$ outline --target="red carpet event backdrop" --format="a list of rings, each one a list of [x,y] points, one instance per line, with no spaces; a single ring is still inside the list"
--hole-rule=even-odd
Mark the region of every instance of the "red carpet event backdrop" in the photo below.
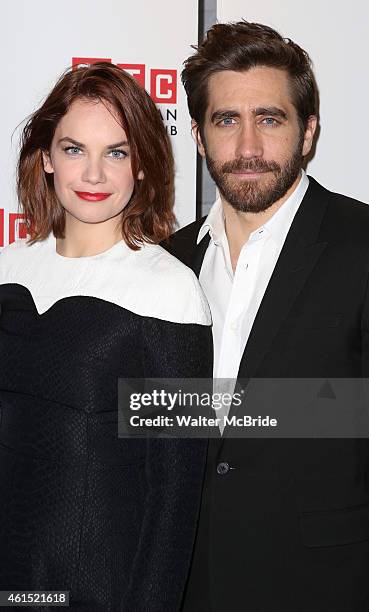
[[[48,0],[18,0],[14,3],[7,3],[2,12],[2,50],[3,54],[2,109],[0,156],[0,181],[2,197],[0,203],[0,248],[26,234],[15,195],[15,169],[20,132],[24,120],[40,103],[50,90],[58,77],[69,67],[103,60],[117,64],[126,70],[144,86],[157,105],[171,139],[176,161],[176,200],[175,209],[179,226],[186,225],[195,219],[196,151],[190,134],[190,123],[184,91],[180,83],[180,73],[183,61],[191,52],[190,45],[197,43],[198,21],[198,0],[174,3],[168,0],[126,2],[126,0],[76,0],[50,4]]]

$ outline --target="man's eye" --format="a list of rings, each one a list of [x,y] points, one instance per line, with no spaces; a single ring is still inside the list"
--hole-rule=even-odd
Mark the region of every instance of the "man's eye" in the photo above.
[[[79,147],[74,146],[71,146],[64,148],[65,153],[69,155],[77,155],[83,152],[82,151]]]
[[[235,123],[235,119],[232,117],[226,117],[221,120],[220,124],[223,125],[227,126],[232,125]]]
[[[110,156],[115,159],[122,159],[126,157],[127,157],[127,152],[122,150],[113,150],[109,152],[109,154]]]
[[[279,123],[275,118],[271,117],[267,117],[262,120],[262,124],[273,127],[278,125]]]

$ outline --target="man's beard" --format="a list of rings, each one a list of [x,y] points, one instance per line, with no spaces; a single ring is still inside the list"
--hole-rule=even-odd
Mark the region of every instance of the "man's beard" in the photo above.
[[[242,212],[251,212],[258,213],[266,210],[273,204],[283,197],[295,181],[300,172],[303,158],[302,153],[302,145],[303,139],[301,138],[295,150],[291,156],[282,166],[274,161],[267,161],[256,158],[250,159],[240,158],[224,163],[217,162],[206,154],[206,161],[209,172],[223,197],[235,210]],[[260,179],[232,178],[232,171],[245,171],[270,172]]]

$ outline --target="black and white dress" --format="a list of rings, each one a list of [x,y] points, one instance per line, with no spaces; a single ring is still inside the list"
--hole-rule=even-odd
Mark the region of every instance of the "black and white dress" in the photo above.
[[[212,377],[212,345],[209,308],[193,273],[159,246],[149,244],[134,252],[122,241],[104,253],[90,257],[70,258],[57,255],[55,238],[51,235],[47,240],[29,245],[23,239],[4,249],[0,256],[0,590],[70,590],[70,609],[88,612],[178,612],[191,559],[200,499],[206,448],[206,440],[124,439],[117,437],[117,378]]]

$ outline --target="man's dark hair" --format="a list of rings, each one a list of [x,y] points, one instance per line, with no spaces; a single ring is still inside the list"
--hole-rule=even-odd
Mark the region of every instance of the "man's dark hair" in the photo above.
[[[202,133],[208,101],[208,83],[211,76],[220,71],[229,70],[242,72],[258,66],[265,66],[285,70],[289,77],[292,102],[296,109],[301,129],[305,129],[309,116],[317,114],[317,88],[310,59],[306,51],[288,38],[284,38],[276,31],[269,26],[243,21],[235,23],[224,23],[216,24],[208,31],[204,40],[198,47],[192,46],[197,52],[185,61],[182,73],[182,81],[186,91],[190,115],[195,121]]]

